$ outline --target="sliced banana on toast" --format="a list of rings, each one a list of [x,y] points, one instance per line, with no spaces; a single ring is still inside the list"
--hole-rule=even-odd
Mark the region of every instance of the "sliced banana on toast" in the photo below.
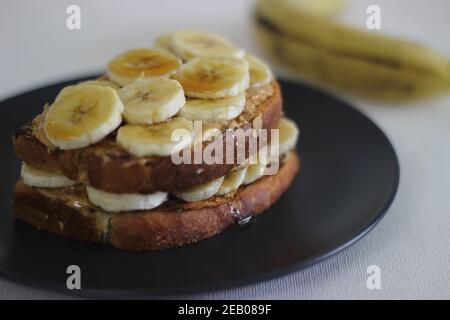
[[[76,182],[69,179],[62,174],[40,169],[34,168],[30,166],[23,162],[21,169],[21,178],[25,184],[33,187],[54,188],[66,187],[71,186],[76,184]]]
[[[270,69],[267,64],[266,64],[261,60],[255,57],[250,55],[246,55],[245,59],[249,65],[250,81],[250,87],[256,87],[261,86],[267,84],[271,82],[273,77]]]
[[[94,85],[83,85],[79,86],[72,86],[64,89],[57,97],[46,114],[44,125],[44,131],[47,138],[54,146],[64,150],[82,148],[101,140],[118,127],[122,121],[121,114],[123,110],[123,105],[115,90],[111,88]]]
[[[209,182],[203,183],[187,189],[174,192],[174,194],[176,197],[188,202],[192,202],[196,201],[205,200],[210,198],[216,194],[219,190],[222,183],[225,177],[220,177],[220,178],[213,180]]]
[[[120,88],[118,85],[111,81],[107,80],[86,80],[88,81],[84,81],[77,84],[78,86],[83,85],[95,85],[103,87],[107,87],[117,90]]]
[[[284,117],[280,119],[278,129],[279,127],[279,155],[284,154],[293,149],[294,149],[298,139],[299,134],[299,130],[295,122],[290,119]]]
[[[276,139],[272,136],[270,143],[269,148],[264,148],[266,160],[266,164],[276,161],[278,161],[279,157],[286,154],[291,150],[295,149],[299,135],[299,130],[295,122],[288,118],[284,117],[279,120],[278,126],[278,139]]]
[[[219,35],[195,30],[178,30],[165,38],[158,41],[166,47],[170,45],[176,54],[186,61],[190,60],[197,57],[211,56],[222,57],[229,57],[242,58],[245,54],[244,50],[235,47],[225,38]]]
[[[236,190],[242,185],[246,176],[247,169],[248,168],[244,167],[237,170],[232,171],[226,175],[217,193],[215,194],[220,195],[224,195]]]
[[[166,201],[168,197],[168,193],[164,192],[157,192],[150,194],[120,194],[110,193],[87,186],[86,191],[90,202],[108,212],[116,212],[140,210],[149,210],[159,206]]]
[[[130,124],[120,127],[117,134],[117,143],[123,148],[132,154],[139,157],[148,156],[167,156],[180,151],[191,144],[193,137],[193,122],[179,117],[175,117],[165,122],[152,125],[132,125]]]
[[[246,103],[246,97],[244,92],[233,97],[218,99],[188,99],[185,105],[179,111],[178,115],[186,119],[193,120],[200,120],[209,123],[222,123],[238,117],[244,110]]]
[[[258,157],[256,163],[252,163],[248,165],[245,178],[242,184],[247,185],[252,183],[262,177],[265,173],[267,167],[271,161],[275,161],[274,156],[278,159],[279,156],[285,154],[291,150],[294,149],[298,139],[299,131],[297,126],[294,121],[293,121],[285,117],[280,119],[278,127],[278,142],[272,139],[269,147],[263,147],[258,152]]]
[[[257,180],[264,175],[265,169],[268,163],[267,148],[268,147],[264,147],[259,150],[257,154],[256,162],[253,161],[248,164],[246,172],[244,179],[242,183],[243,185],[247,185],[252,183]]]
[[[74,86],[85,86],[83,85],[106,87],[111,88],[117,91],[120,87],[118,85],[111,81],[107,80],[86,80],[88,81],[83,81],[78,83],[74,85],[68,86],[64,88],[60,91],[60,94],[64,92],[66,90],[73,87]]]
[[[227,57],[202,57],[193,59],[182,66],[175,75],[174,78],[180,82],[184,89],[186,96],[194,98],[207,99],[217,99],[235,96],[246,91],[249,85],[249,71],[248,64],[245,60]]]
[[[128,51],[116,57],[108,63],[107,73],[110,80],[122,86],[124,86],[139,78],[143,78],[145,79],[157,77],[167,77],[176,72],[181,65],[180,59],[165,51],[157,49],[142,48]]]
[[[165,34],[155,39],[154,43],[155,47],[156,48],[176,55],[175,51],[172,44],[172,39],[173,33],[167,33],[169,34]]]
[[[157,78],[148,80],[137,80],[120,89],[118,94],[124,104],[123,118],[129,123],[134,124],[150,124],[163,122],[175,115],[185,103],[185,98],[183,88],[177,81],[164,78]]]

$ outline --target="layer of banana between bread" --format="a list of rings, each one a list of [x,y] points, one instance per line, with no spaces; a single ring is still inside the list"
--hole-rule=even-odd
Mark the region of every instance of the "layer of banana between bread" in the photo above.
[[[279,172],[275,175],[263,177],[250,185],[242,186],[235,192],[224,196],[216,196],[211,199],[189,203],[173,199],[153,210],[116,213],[109,213],[101,210],[88,202],[82,186],[54,189],[28,187],[20,179],[13,190],[13,207],[17,217],[39,228],[63,237],[94,243],[108,243],[118,248],[131,251],[152,250],[158,250],[194,242],[216,235],[240,220],[250,216],[258,214],[269,208],[286,190],[292,182],[299,169],[300,163],[295,152],[290,152],[283,160]]]

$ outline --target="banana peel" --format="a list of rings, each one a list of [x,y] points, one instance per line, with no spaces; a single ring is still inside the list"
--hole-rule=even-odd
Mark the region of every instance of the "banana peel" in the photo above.
[[[306,0],[259,0],[256,10],[256,36],[259,41],[273,56],[291,66],[306,78],[317,84],[335,87],[375,99],[391,101],[408,101],[441,93],[450,89],[450,62],[448,58],[431,49],[409,41],[381,35],[369,31],[359,30],[330,20],[330,16],[343,9],[343,2],[339,0],[316,0],[313,6]]]

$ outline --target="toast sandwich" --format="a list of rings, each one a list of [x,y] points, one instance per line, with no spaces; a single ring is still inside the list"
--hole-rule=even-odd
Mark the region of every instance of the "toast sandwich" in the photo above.
[[[40,114],[15,132],[13,142],[15,152],[22,161],[21,176],[13,191],[13,206],[16,217],[38,228],[59,236],[91,243],[109,244],[119,249],[131,251],[159,250],[195,242],[219,234],[227,228],[267,209],[286,191],[300,168],[300,161],[294,150],[299,132],[294,122],[283,115],[281,90],[269,67],[261,60],[245,53],[221,36],[196,30],[180,30],[158,38],[154,48],[141,48],[128,51],[109,61],[106,76],[63,88],[53,102],[45,106]]]

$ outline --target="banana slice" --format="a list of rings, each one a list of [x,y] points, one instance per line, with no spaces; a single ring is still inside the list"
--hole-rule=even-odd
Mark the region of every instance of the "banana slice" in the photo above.
[[[21,177],[24,183],[27,185],[34,187],[52,188],[67,187],[76,184],[76,182],[69,179],[65,176],[61,174],[35,168],[29,166],[23,162],[21,169]]]
[[[278,142],[271,141],[270,149],[268,153],[267,146],[259,150],[258,155],[257,163],[253,164],[249,164],[247,168],[246,175],[242,184],[247,185],[252,183],[262,177],[265,173],[266,168],[268,164],[272,161],[278,161],[272,157],[275,155],[272,152],[278,148],[278,152],[274,152],[278,159],[278,156],[286,153],[292,149],[294,149],[298,139],[299,133],[297,125],[291,120],[286,118],[282,118],[279,123],[279,138]]]
[[[264,170],[265,172],[266,165],[265,165],[261,163],[256,163],[258,164],[253,164],[248,166],[247,170],[246,175],[242,184],[247,185],[252,183],[257,180],[264,175]]]
[[[178,58],[167,52],[156,49],[144,49],[136,49],[128,51],[116,57],[109,63],[107,72],[109,79],[121,86],[124,86],[129,83],[138,78],[168,77],[175,72],[181,66],[181,62]]]
[[[111,212],[131,211],[138,210],[149,210],[159,206],[167,200],[168,193],[164,192],[157,192],[145,195],[143,194],[118,194],[110,193],[87,186],[86,189],[88,197],[90,202],[106,211]]]
[[[111,88],[117,91],[120,87],[116,84],[110,81],[106,80],[87,80],[89,81],[84,81],[77,84],[68,86],[63,88],[60,92],[59,94],[62,94],[67,90],[74,87],[75,86],[82,86],[86,85],[91,86],[97,86]]]
[[[210,198],[216,194],[219,190],[222,183],[225,177],[221,177],[215,180],[205,183],[183,190],[174,192],[174,194],[176,197],[188,202],[198,201],[203,200]]]
[[[236,48],[225,38],[219,35],[195,30],[181,30],[173,33],[171,37],[171,44],[176,54],[186,61],[190,60],[197,57],[211,56],[222,57],[228,57],[243,58],[245,54],[244,50]],[[161,43],[164,40],[160,40]]]
[[[272,74],[270,68],[264,62],[257,58],[253,56],[247,55],[245,58],[249,66],[250,80],[250,87],[256,87],[264,85],[270,83],[272,80]]]
[[[47,138],[54,146],[64,150],[82,148],[101,140],[120,125],[122,120],[121,113],[123,110],[123,105],[115,90],[110,88],[90,85],[84,85],[80,86],[74,86],[64,89],[57,97],[47,112],[44,124],[44,131]]]
[[[186,119],[193,120],[199,120],[210,123],[222,123],[235,118],[243,112],[246,104],[246,97],[244,92],[233,97],[221,99],[190,99],[186,102],[185,106],[180,109],[178,115]]]
[[[238,189],[242,184],[243,183],[246,176],[247,168],[245,167],[231,172],[227,174],[227,175],[224,179],[217,193],[215,194],[219,195],[223,195],[229,193]]]
[[[149,80],[137,80],[119,90],[118,94],[124,105],[123,117],[128,123],[135,124],[150,124],[162,122],[174,116],[186,102],[183,89],[177,81],[164,78],[157,78]]]
[[[175,75],[174,78],[180,82],[184,89],[186,95],[193,98],[210,99],[216,99],[235,96],[245,91],[249,85],[249,74],[248,63],[241,59],[225,57],[203,57],[196,58],[183,65]]]
[[[248,165],[244,179],[242,183],[243,185],[247,185],[252,183],[257,180],[264,175],[265,169],[267,165],[269,160],[267,154],[267,147],[264,147],[258,151],[258,155],[257,162]]]
[[[107,87],[111,88],[115,90],[118,90],[120,87],[116,84],[111,81],[107,80],[87,80],[89,81],[84,81],[77,84],[78,86],[81,85],[95,85],[103,87]]]
[[[64,88],[59,92],[62,93],[66,90],[66,89],[71,88],[74,86],[91,85],[104,87],[111,88],[117,91],[120,87],[118,85],[111,81],[107,80],[86,80],[88,81],[83,81],[78,83],[74,85],[68,86]]]
[[[173,37],[173,33],[168,33],[157,38],[154,43],[156,48],[176,55],[172,43],[173,43],[172,39]]]
[[[122,148],[139,157],[146,156],[168,156],[181,150],[191,144],[193,137],[193,122],[179,117],[175,117],[165,122],[156,124],[150,126],[138,125],[127,125],[123,126],[118,130],[117,137],[117,142]],[[171,138],[174,134],[174,139]]]
[[[295,148],[298,138],[299,134],[299,130],[295,122],[285,117],[279,120],[279,154],[281,155]]]

